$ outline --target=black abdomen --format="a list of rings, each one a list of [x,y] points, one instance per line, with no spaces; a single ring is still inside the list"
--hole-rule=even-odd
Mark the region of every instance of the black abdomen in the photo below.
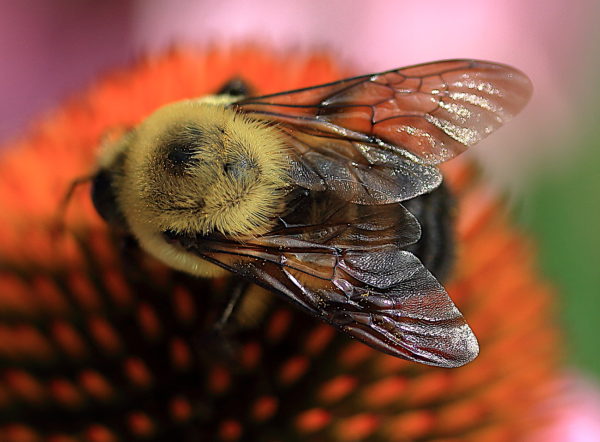
[[[454,258],[454,199],[443,182],[438,188],[431,192],[406,201],[402,203],[418,220],[421,225],[422,233],[420,240],[414,245],[407,247],[407,250],[415,254],[432,274],[441,282],[445,281],[450,275]]]

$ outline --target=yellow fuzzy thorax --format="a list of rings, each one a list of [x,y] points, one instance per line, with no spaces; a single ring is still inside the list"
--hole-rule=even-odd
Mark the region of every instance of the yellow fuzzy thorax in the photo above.
[[[136,130],[128,147],[122,175],[123,179],[120,205],[134,232],[138,230],[161,232],[166,230],[189,234],[209,234],[215,232],[231,237],[255,236],[266,232],[282,209],[287,179],[287,157],[282,137],[276,129],[259,120],[253,119],[224,105],[204,100],[185,100],[161,108],[145,120]]]

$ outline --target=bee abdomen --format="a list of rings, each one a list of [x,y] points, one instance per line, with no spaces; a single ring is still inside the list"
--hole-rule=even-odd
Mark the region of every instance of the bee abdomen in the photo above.
[[[418,220],[422,229],[422,235],[418,242],[408,247],[406,249],[416,255],[430,272],[441,282],[445,281],[450,275],[454,258],[454,199],[443,182],[438,188],[431,192],[402,203]]]

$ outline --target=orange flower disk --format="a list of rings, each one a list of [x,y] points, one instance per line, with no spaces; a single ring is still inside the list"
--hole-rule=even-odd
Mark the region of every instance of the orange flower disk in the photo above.
[[[201,280],[171,271],[111,234],[92,208],[88,187],[77,188],[64,219],[66,230],[57,232],[58,207],[72,179],[91,173],[100,141],[136,124],[156,108],[171,101],[213,93],[233,77],[242,77],[260,94],[330,82],[349,75],[325,55],[278,55],[252,48],[176,52],[145,60],[110,76],[39,123],[28,136],[3,150],[0,160],[0,350],[0,441],[224,440],[294,440],[302,438],[314,441],[397,440],[462,440],[485,441],[519,440],[544,422],[538,413],[541,402],[550,394],[557,375],[559,338],[552,319],[550,290],[535,275],[531,249],[524,237],[511,228],[492,194],[478,185],[474,170],[457,159],[444,167],[446,178],[457,197],[457,265],[447,289],[480,339],[481,354],[472,364],[453,370],[428,367],[383,355],[340,334],[276,298],[254,325],[229,331],[226,338],[213,335],[211,327],[227,299],[228,279]]]

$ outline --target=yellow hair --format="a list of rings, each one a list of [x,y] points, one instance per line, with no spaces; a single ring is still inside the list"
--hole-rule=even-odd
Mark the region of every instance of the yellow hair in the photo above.
[[[178,246],[166,242],[162,232],[169,231],[177,234],[202,235],[217,232],[231,238],[256,236],[267,232],[283,209],[287,182],[288,159],[283,136],[274,126],[236,111],[226,105],[227,99],[209,99],[179,101],[159,109],[104,155],[112,161],[121,156],[119,170],[114,174],[117,202],[132,232],[138,239],[142,247],[172,267],[200,275],[214,275],[214,267]]]

